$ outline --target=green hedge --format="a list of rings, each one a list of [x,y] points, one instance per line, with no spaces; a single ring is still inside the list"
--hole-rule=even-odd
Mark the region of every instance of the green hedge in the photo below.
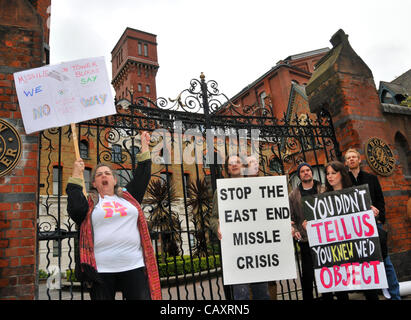
[[[209,269],[213,269],[221,266],[220,258],[219,254],[215,256],[208,256],[208,268],[207,265],[207,261],[206,257],[198,258],[193,258],[191,263],[190,256],[185,256],[182,258],[181,256],[175,257],[170,257],[166,259],[166,263],[159,263],[159,273],[160,277],[163,277],[179,275],[195,273]]]
[[[192,263],[190,256],[179,256],[175,257],[169,257],[166,259],[166,263],[159,263],[159,273],[160,277],[175,276],[177,271],[177,275],[189,274],[207,270],[207,262],[206,257],[198,258],[193,258]],[[209,256],[208,259],[209,269],[211,270],[217,267],[221,267],[220,255],[216,255],[214,256]],[[74,270],[66,269],[66,277],[67,281],[77,282],[77,279],[75,277]]]
[[[67,269],[66,272],[66,277],[67,281],[77,282],[77,279],[76,279],[74,270]]]

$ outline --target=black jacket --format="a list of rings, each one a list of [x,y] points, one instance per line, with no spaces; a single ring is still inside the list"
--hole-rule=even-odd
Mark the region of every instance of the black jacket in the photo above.
[[[377,221],[383,224],[385,223],[385,203],[383,194],[381,186],[378,179],[375,175],[360,170],[357,179],[354,176],[350,171],[349,173],[352,181],[354,185],[358,186],[359,185],[368,184],[372,205],[376,207],[379,211],[379,214],[377,218]]]
[[[379,222],[383,224],[385,223],[385,203],[383,193],[378,178],[374,175],[360,170],[356,180],[353,174],[349,172],[352,181],[354,185],[359,185],[368,184],[372,205],[376,207],[379,211],[379,214],[376,218],[377,223]],[[380,245],[383,259],[387,257],[388,253],[387,238],[387,233],[382,227],[378,227]]]
[[[302,193],[303,187],[301,182],[289,195],[289,200],[291,217],[291,221],[295,223],[295,229],[300,233],[302,238],[301,241],[306,242],[308,241],[307,233],[306,229],[303,228],[302,224],[305,218],[301,203]],[[319,194],[325,192],[325,189],[318,180],[314,180],[314,184],[313,189],[316,190],[316,194]]]
[[[80,226],[86,217],[89,209],[89,203],[83,193],[81,180],[79,184],[76,178],[70,178],[66,188],[66,192],[68,197],[67,207],[67,211],[70,217],[77,225],[77,232],[75,240],[75,276],[80,281],[99,281],[99,279],[91,269],[84,266],[83,270],[80,266],[79,246]],[[147,155],[140,160],[137,167],[133,173],[133,177],[126,187],[127,191],[140,203],[142,202],[145,192],[151,177],[151,160],[149,154]],[[98,194],[95,192],[90,192],[89,197],[97,197],[93,201],[95,206],[98,200]]]
[[[71,219],[78,225],[80,225],[86,216],[88,209],[88,202],[82,191],[82,186],[78,184],[71,183],[69,178],[69,183],[67,184],[66,191],[68,197],[67,206],[67,211]],[[139,162],[137,167],[133,173],[133,177],[129,183],[125,187],[128,192],[140,203],[142,202],[145,192],[151,177],[151,159],[149,158]],[[97,201],[94,202],[96,205]]]

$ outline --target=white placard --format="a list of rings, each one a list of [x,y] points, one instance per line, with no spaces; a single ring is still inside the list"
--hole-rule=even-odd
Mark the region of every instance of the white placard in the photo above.
[[[96,57],[37,68],[14,73],[15,84],[25,130],[27,134],[34,132],[88,120],[104,116],[115,114],[116,112],[111,92],[111,87],[107,73],[104,57]]]
[[[318,291],[322,293],[327,292],[378,289],[382,289],[388,287],[379,239],[379,235],[373,211],[371,210],[371,201],[367,184],[330,192],[310,196],[302,197],[303,208],[307,221],[307,235],[312,255],[314,272]]]
[[[217,179],[217,190],[219,214],[219,220],[222,236],[221,244],[224,284],[230,284],[249,283],[297,278],[293,243],[291,232],[291,227],[287,181],[286,176],[266,176],[268,177]]]

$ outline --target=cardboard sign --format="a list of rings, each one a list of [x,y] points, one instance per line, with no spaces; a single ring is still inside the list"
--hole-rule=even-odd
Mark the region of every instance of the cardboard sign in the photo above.
[[[104,57],[97,57],[53,65],[49,65],[39,68],[14,73],[15,84],[26,134],[46,129],[80,122],[104,116],[115,114],[116,112],[111,92],[111,86],[108,77]]]
[[[364,185],[311,196],[303,197],[302,202],[304,213],[307,220],[307,235],[312,254],[314,270],[318,291],[324,292],[371,289],[388,287],[375,218],[371,206],[368,185]]]
[[[266,176],[268,177],[217,179],[217,190],[219,214],[219,220],[222,237],[221,243],[224,284],[231,284],[248,283],[296,278],[296,268],[293,243],[291,232],[291,225],[287,186],[287,180],[285,176]]]

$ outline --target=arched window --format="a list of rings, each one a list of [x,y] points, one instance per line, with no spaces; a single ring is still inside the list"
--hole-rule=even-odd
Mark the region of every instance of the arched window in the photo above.
[[[83,172],[85,187],[87,192],[89,192],[91,187],[91,174],[92,170],[89,168],[85,168],[84,173]]]
[[[132,146],[131,151],[133,156],[136,157],[140,150],[140,147],[136,146]]]
[[[395,104],[395,100],[394,98],[389,91],[385,90],[382,93],[381,98],[381,102],[384,103]]]
[[[281,162],[278,158],[274,157],[269,161],[269,170],[272,172],[276,172],[274,173],[281,174],[282,172],[282,167]]]
[[[58,166],[53,166],[53,182],[52,189],[53,195],[61,195],[62,193],[62,173],[63,167],[56,165]]]
[[[116,170],[117,178],[117,184],[122,187],[125,187],[127,184],[132,178],[133,177],[132,170],[128,169],[118,169]]]
[[[260,104],[263,109],[265,106],[265,99],[267,96],[266,92],[264,91],[262,91],[259,95],[260,100]]]
[[[79,149],[80,153],[80,157],[83,159],[89,159],[89,145],[87,141],[85,140],[81,140],[80,142]]]
[[[122,149],[121,145],[117,144],[113,144],[115,145],[112,145],[112,162],[116,163],[120,163],[122,158]]]
[[[404,175],[409,179],[411,179],[411,154],[408,142],[407,141],[403,135],[399,132],[397,132],[395,136],[395,147],[398,153],[399,159],[400,164],[403,168]]]

